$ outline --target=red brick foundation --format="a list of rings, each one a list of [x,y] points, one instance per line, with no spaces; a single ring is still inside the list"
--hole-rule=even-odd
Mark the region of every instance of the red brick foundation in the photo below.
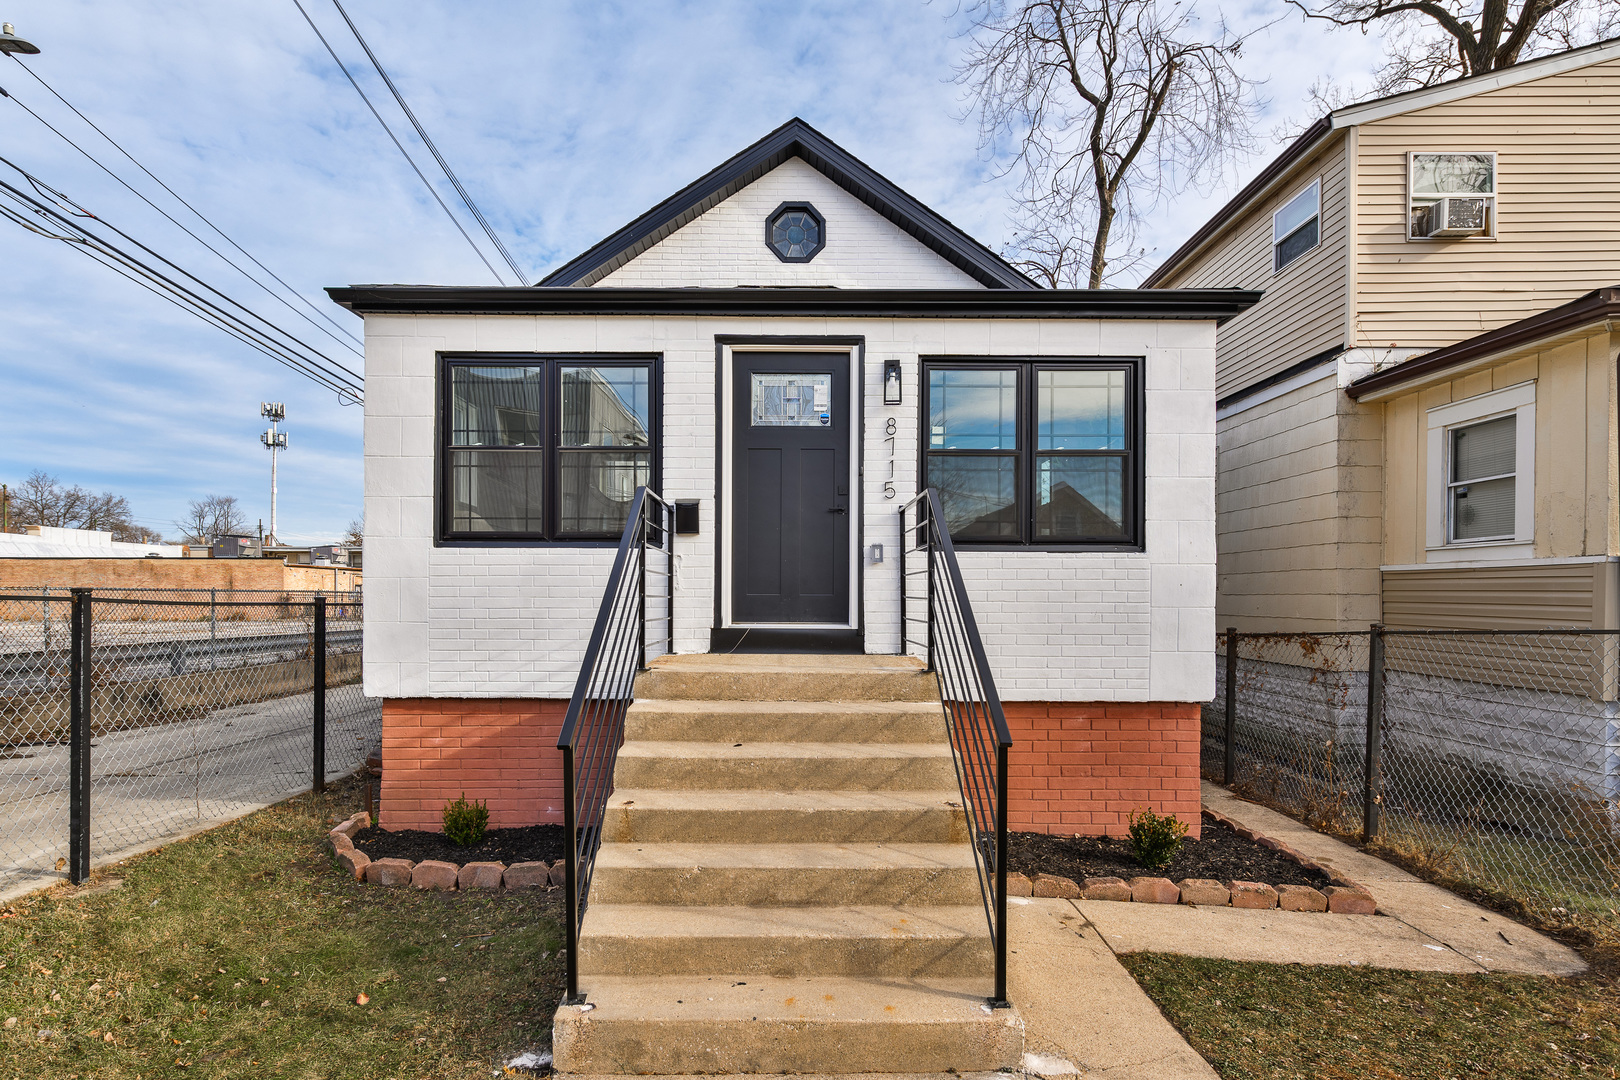
[[[464,793],[469,800],[487,800],[491,828],[563,821],[561,758],[555,744],[567,706],[567,701],[531,699],[385,699],[383,703],[382,742],[383,771],[379,823],[383,828],[442,831],[442,806]]]
[[[1009,827],[1015,831],[1094,835],[1124,835],[1132,811],[1146,807],[1178,816],[1189,825],[1189,836],[1199,836],[1201,804],[1199,782],[1200,706],[1195,703],[1143,703],[1125,704],[1006,702],[1004,708],[1014,742],[1009,759]],[[557,699],[388,699],[383,702],[381,826],[441,831],[443,805],[461,795],[488,802],[492,828],[562,821],[561,759],[555,744],[568,703]]]
[[[1125,835],[1132,811],[1144,808],[1175,815],[1188,824],[1190,838],[1200,835],[1200,705],[1193,703],[1071,703],[1005,702],[1004,709],[1014,744],[1009,753],[1009,829],[1069,835]]]

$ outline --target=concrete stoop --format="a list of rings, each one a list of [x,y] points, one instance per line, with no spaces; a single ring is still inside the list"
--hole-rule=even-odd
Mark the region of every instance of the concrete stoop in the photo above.
[[[675,656],[658,661],[637,681],[579,944],[580,979],[587,1006],[561,1006],[554,1019],[554,1067],[566,1074],[971,1073],[1018,1067],[1023,1049],[1023,1021],[1017,1010],[988,1008],[993,955],[935,683],[914,661],[891,656]]]

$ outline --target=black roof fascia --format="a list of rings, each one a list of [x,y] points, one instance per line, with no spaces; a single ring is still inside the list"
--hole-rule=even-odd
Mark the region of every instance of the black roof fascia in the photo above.
[[[1208,319],[1224,322],[1260,300],[1260,291],[1229,289],[994,290],[773,288],[462,287],[454,286],[359,285],[326,290],[335,302],[359,314],[674,316],[783,316],[834,317]]]
[[[588,286],[791,157],[801,158],[937,254],[988,288],[1030,290],[1040,287],[978,241],[796,117],[543,278],[539,286]]]

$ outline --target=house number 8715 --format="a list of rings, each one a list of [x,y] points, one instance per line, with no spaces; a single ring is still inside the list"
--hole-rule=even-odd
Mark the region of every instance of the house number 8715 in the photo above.
[[[896,499],[897,493],[894,485],[896,464],[895,459],[895,443],[897,431],[897,418],[890,416],[885,423],[885,442],[888,448],[889,475],[883,485],[884,499]]]

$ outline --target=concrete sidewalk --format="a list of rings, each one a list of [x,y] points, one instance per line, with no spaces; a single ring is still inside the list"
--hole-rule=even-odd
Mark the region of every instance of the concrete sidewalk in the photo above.
[[[1587,967],[1577,952],[1548,937],[1270,809],[1240,799],[1221,787],[1205,782],[1202,793],[1203,805],[1262,835],[1281,841],[1302,855],[1371,889],[1378,906],[1378,916],[1349,916],[1219,909],[1155,908],[1146,905],[1082,902],[1081,907],[1117,951],[1161,951],[1238,960],[1309,963],[1361,963],[1418,970],[1496,972],[1558,976],[1581,974]]]

